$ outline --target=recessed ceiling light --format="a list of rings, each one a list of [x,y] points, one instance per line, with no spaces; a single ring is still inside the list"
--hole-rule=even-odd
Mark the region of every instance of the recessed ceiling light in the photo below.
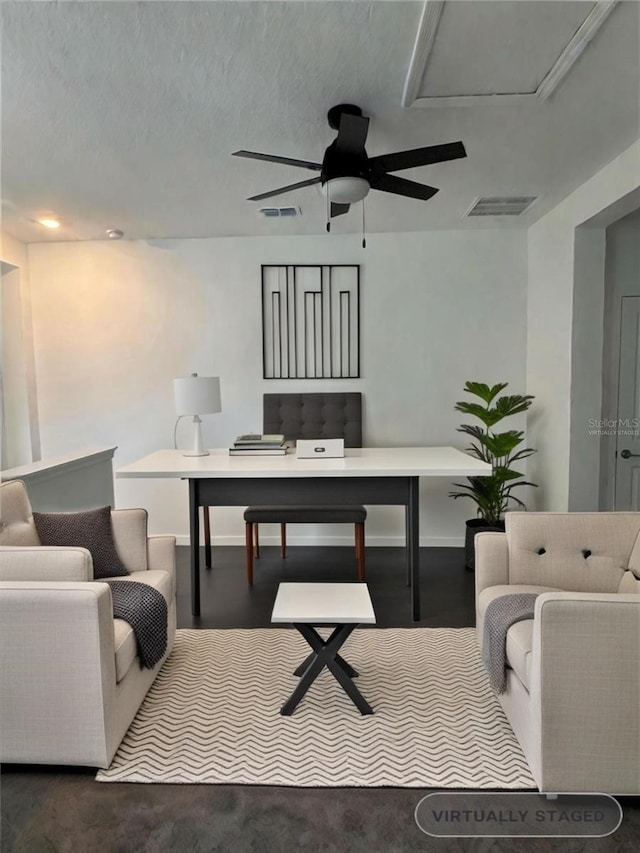
[[[52,218],[43,218],[37,220],[37,222],[47,228],[51,229],[55,229],[59,228],[61,223],[57,220]]]

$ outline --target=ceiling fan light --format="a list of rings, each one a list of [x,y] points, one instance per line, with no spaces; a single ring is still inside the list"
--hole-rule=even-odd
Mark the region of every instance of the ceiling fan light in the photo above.
[[[322,188],[324,193],[329,196],[331,202],[339,204],[350,204],[362,200],[369,192],[370,186],[367,180],[361,177],[343,176],[330,179],[323,184]]]

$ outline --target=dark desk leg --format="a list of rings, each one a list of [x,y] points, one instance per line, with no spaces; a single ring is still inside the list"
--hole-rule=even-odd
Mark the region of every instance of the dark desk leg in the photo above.
[[[411,587],[412,580],[411,545],[410,547],[411,539],[411,522],[408,502],[405,508],[405,548],[406,570],[406,586]]]
[[[210,510],[209,506],[203,506],[203,532],[205,543],[205,568],[210,569],[212,565],[211,532],[210,527]]]
[[[198,493],[198,484],[196,479],[192,478],[189,481],[189,501],[190,523],[191,575],[191,593],[192,615],[196,616],[200,616],[200,572],[199,549],[199,516]]]
[[[409,497],[407,509],[407,531],[409,535],[407,544],[409,555],[409,566],[411,582],[412,615],[413,621],[420,621],[420,577],[419,554],[419,477],[409,477]]]

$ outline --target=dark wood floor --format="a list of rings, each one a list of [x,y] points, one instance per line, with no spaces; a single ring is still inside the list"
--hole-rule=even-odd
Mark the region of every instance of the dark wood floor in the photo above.
[[[415,825],[414,810],[427,789],[305,789],[246,786],[97,784],[92,769],[5,765],[0,776],[0,849],[5,853],[139,853],[210,853],[217,851],[232,853],[409,853],[416,851],[526,853],[557,851],[596,853],[635,853],[640,847],[640,804],[637,798],[622,799],[625,818],[618,832],[604,839],[432,839],[423,834]],[[276,548],[265,548],[256,564],[254,589],[246,588],[243,548],[217,548],[213,569],[202,572],[202,616],[194,620],[190,613],[188,548],[178,548],[178,623],[180,627],[226,628],[268,626],[277,584],[283,580],[355,580],[354,556],[351,548],[292,548],[283,562]],[[462,549],[421,549],[422,627],[458,627],[474,625],[474,575],[464,569]],[[381,627],[412,627],[403,549],[367,548],[367,577],[378,622]]]
[[[201,569],[201,618],[192,618],[190,600],[189,548],[178,548],[178,627],[226,628],[233,627],[269,627],[271,612],[278,585],[282,581],[357,581],[354,549],[340,547],[288,548],[286,558],[282,560],[278,547],[261,547],[261,557],[254,562],[254,587],[247,587],[242,549],[235,547],[214,548],[213,567],[209,570]],[[379,627],[461,627],[474,625],[474,574],[464,569],[463,550],[454,548],[430,548],[421,550],[421,621],[415,624],[411,619],[410,591],[408,586],[404,549],[380,547],[366,550],[366,576]]]

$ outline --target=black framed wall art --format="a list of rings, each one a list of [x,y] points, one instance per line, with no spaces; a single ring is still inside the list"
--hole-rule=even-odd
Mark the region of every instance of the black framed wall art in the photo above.
[[[262,310],[263,378],[268,379],[303,379],[360,378],[360,269],[359,265],[261,265]]]

